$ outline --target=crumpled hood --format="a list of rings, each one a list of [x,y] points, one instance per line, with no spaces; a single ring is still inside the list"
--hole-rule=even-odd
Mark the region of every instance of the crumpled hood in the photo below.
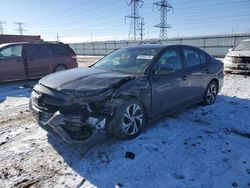
[[[228,52],[227,56],[237,57],[240,56],[250,57],[250,51],[231,51],[229,52]]]
[[[47,76],[43,78],[39,81],[39,83],[49,88],[55,89],[55,90],[67,92],[68,91],[83,92],[81,91],[95,92],[99,92],[101,91],[112,87],[125,79],[127,79],[133,77],[133,75],[124,74],[119,72],[115,72],[107,70],[94,68],[75,68],[77,69],[73,69],[56,73]]]

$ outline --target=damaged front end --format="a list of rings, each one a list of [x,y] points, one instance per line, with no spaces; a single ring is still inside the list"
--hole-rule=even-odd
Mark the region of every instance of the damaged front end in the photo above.
[[[86,142],[95,136],[104,133],[107,128],[107,125],[112,117],[114,113],[116,107],[112,101],[112,95],[113,89],[108,89],[104,91],[98,92],[87,93],[83,96],[76,92],[72,91],[59,92],[59,91],[46,87],[40,84],[39,84],[34,87],[31,97],[30,102],[30,109],[34,118],[42,128],[49,132],[55,132],[67,142],[70,143],[82,143]]]

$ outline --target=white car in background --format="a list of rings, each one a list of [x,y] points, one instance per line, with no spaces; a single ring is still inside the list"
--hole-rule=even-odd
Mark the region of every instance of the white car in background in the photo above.
[[[229,73],[232,72],[249,73],[250,71],[250,39],[249,39],[241,42],[232,49],[229,49],[229,51],[227,55],[225,57],[223,63],[224,61],[224,71]]]

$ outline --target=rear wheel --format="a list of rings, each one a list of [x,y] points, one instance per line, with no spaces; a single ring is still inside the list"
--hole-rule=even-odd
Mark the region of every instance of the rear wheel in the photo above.
[[[54,72],[58,72],[62,71],[67,70],[67,66],[62,64],[60,64],[56,66],[54,70]]]
[[[140,134],[143,129],[145,122],[145,114],[144,109],[142,105],[138,100],[134,99],[130,99],[126,101],[125,100],[123,105],[118,109],[117,110],[116,114],[112,122],[111,123],[111,132],[110,134],[115,138],[119,140],[128,140],[132,139],[136,137]]]
[[[214,103],[215,102],[218,91],[218,84],[217,82],[213,80],[213,81],[210,82],[206,90],[203,100],[203,104],[206,105],[210,105]]]

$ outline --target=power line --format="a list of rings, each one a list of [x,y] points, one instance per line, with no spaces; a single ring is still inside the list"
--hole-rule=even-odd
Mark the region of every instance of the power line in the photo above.
[[[65,26],[69,26],[78,25],[78,26],[83,23],[84,23],[85,28],[87,26],[94,26],[97,24],[92,24],[90,23],[86,25],[85,26],[86,19],[90,19],[90,18],[98,20],[99,19],[97,18],[101,16],[95,17],[97,16],[90,15],[90,11],[86,12],[89,16],[84,16],[84,20],[85,19],[84,21],[82,16],[68,20],[68,22],[64,23],[57,23],[57,24],[45,27],[43,30],[46,30],[50,28],[48,27],[54,27],[55,30],[57,30],[59,26],[61,27],[62,25],[65,29]],[[108,14],[101,12],[102,17],[102,21],[101,24],[103,24],[103,18],[107,17],[112,15],[111,12],[114,13],[120,13],[120,11],[117,6],[116,10],[119,10],[117,11],[109,9],[106,10]],[[205,12],[205,8],[204,10],[201,6],[199,10],[202,12]],[[60,19],[64,19],[64,22],[68,17],[68,19],[71,17],[65,16],[64,18],[60,18]],[[115,18],[114,22],[115,21],[119,21],[119,18]],[[144,14],[149,15],[150,13],[151,12],[145,13],[144,11]],[[227,7],[229,8],[233,8],[232,5],[231,7]],[[230,5],[230,3],[227,3],[227,5]],[[108,22],[110,22],[111,20],[110,18]],[[178,12],[178,16],[180,13],[181,12]],[[113,18],[112,20],[113,23]],[[245,5],[244,7],[246,7]],[[190,6],[189,8],[191,8]],[[41,28],[40,30],[42,30]],[[104,15],[106,16],[103,16]]]
[[[1,35],[4,34],[4,26],[3,25],[7,22],[0,21],[0,33]]]
[[[13,24],[17,25],[18,28],[14,30],[16,31],[19,31],[19,34],[22,35],[23,35],[23,32],[26,31],[23,27],[25,24],[25,23],[20,22],[16,22]]]
[[[76,9],[81,8],[81,6],[85,6],[89,3],[93,3],[94,0],[89,0],[89,2],[87,2],[85,1],[73,6],[63,10],[56,12],[52,13],[54,14],[48,15],[46,16],[48,17],[40,17],[29,21],[29,23],[37,22],[43,20],[48,21],[46,20],[51,19],[52,16],[57,15],[63,14],[63,16],[66,12],[70,12]]]
[[[171,27],[167,22],[167,13],[172,9],[174,8],[169,4],[167,0],[161,0],[161,1],[153,3],[154,8],[156,6],[160,12],[160,23],[154,26],[160,28],[160,33],[159,38],[162,39],[166,39],[167,37],[167,28],[171,28]]]
[[[127,17],[128,19],[129,17],[130,21],[129,32],[128,39],[131,40],[136,40],[140,38],[139,32],[140,25],[139,20],[142,19],[139,15],[139,8],[141,8],[143,4],[143,1],[141,0],[131,0],[126,2],[129,4],[127,5],[131,7],[131,14],[125,16],[125,21]]]

